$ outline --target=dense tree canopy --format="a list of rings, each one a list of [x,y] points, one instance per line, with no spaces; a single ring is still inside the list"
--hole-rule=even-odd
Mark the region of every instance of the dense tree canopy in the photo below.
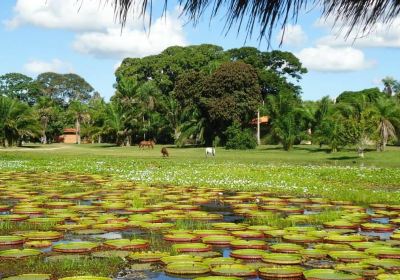
[[[17,73],[10,73],[0,76],[0,142],[3,146],[20,145],[25,141],[39,141],[49,143],[56,141],[65,128],[75,127],[76,131],[76,142],[109,142],[118,145],[133,145],[143,140],[153,139],[159,143],[173,143],[179,146],[190,145],[223,145],[229,148],[242,149],[255,148],[255,119],[258,113],[269,116],[268,123],[261,126],[262,143],[282,145],[285,150],[291,150],[294,145],[301,143],[327,145],[332,153],[347,146],[362,151],[369,145],[375,145],[377,150],[384,151],[387,145],[395,144],[400,134],[400,82],[388,76],[382,80],[382,91],[378,88],[342,92],[335,100],[325,96],[319,101],[302,101],[299,81],[307,71],[293,53],[279,51],[263,52],[255,48],[247,47],[225,50],[215,44],[183,47],[170,47],[159,54],[140,58],[126,58],[116,72],[115,93],[107,103],[85,79],[75,74],[41,73],[36,79]]]

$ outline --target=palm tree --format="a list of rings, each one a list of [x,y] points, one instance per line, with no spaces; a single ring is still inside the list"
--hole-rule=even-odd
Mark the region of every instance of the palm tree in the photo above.
[[[384,151],[389,139],[392,138],[396,138],[396,128],[400,128],[400,110],[399,105],[390,99],[386,99],[382,98],[376,103],[375,108],[375,116],[377,120],[377,129],[379,140],[377,147],[378,151]]]
[[[190,108],[192,107],[187,107],[182,114],[182,120],[181,124],[177,128],[179,136],[176,140],[176,144],[179,146],[183,146],[188,139],[195,139],[196,143],[204,144],[204,139],[207,122],[206,118],[202,117],[200,112],[196,109]]]
[[[55,113],[54,104],[52,104],[53,102],[51,98],[46,96],[43,96],[38,98],[34,108],[39,116],[39,120],[42,128],[41,133],[41,142],[43,143],[47,143],[47,134],[46,134],[49,122],[52,117]]]
[[[33,111],[28,105],[17,100],[12,99],[5,97],[0,96],[0,140],[3,144],[4,147],[12,146],[15,143],[20,146],[22,143],[23,137],[33,137],[37,135],[40,129],[37,120]]]
[[[90,118],[88,107],[87,105],[79,101],[72,101],[71,102],[68,109],[70,113],[71,115],[72,113],[75,122],[76,138],[76,144],[81,144],[81,125],[83,122],[87,122]]]
[[[107,134],[114,134],[117,145],[122,146],[129,132],[129,127],[125,124],[128,122],[134,123],[134,119],[129,119],[129,112],[126,112],[123,107],[119,102],[112,101],[107,107],[106,113],[106,117],[103,130]]]

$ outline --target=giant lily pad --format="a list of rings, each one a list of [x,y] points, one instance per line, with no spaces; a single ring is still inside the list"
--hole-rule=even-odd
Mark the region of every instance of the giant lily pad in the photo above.
[[[164,240],[172,242],[193,242],[201,240],[199,239],[201,238],[196,235],[188,233],[171,233],[164,235]]]
[[[185,275],[192,275],[205,274],[209,272],[210,270],[208,266],[204,264],[197,262],[175,262],[167,265],[165,269],[166,272],[170,274]]]
[[[180,244],[175,244],[172,246],[175,251],[183,253],[184,252],[204,252],[211,251],[211,246],[201,243],[182,243]]]
[[[216,275],[225,276],[229,276],[248,277],[253,277],[257,275],[257,270],[252,267],[247,265],[241,264],[225,264],[221,265],[218,265],[211,268],[211,272]]]
[[[193,279],[195,280],[241,280],[243,279],[239,277],[223,276],[208,276],[204,277],[199,277]]]
[[[259,239],[264,238],[264,234],[260,231],[251,230],[247,230],[241,231],[243,230],[237,230],[239,231],[234,231],[233,230],[232,235],[239,238],[250,239]]]
[[[202,238],[202,242],[206,244],[217,245],[229,245],[232,240],[236,240],[234,236],[226,235],[211,235]]]
[[[38,250],[34,249],[12,249],[8,250],[0,251],[0,259],[17,259],[29,257],[36,256],[40,255],[42,252]]]
[[[38,241],[45,240],[58,240],[62,238],[63,236],[64,235],[59,232],[55,231],[34,231],[30,232],[27,232],[22,234],[26,239],[34,241],[34,240]]]
[[[90,276],[73,276],[75,277],[70,277],[60,278],[57,280],[113,280],[110,278],[106,277]]]
[[[395,229],[394,228],[392,225],[375,223],[363,223],[365,224],[361,224],[361,229],[364,231],[383,232],[391,232]]]
[[[282,265],[290,265],[301,264],[302,260],[301,256],[297,254],[293,254],[275,253],[267,253],[263,255],[262,260],[267,263],[271,264]]]
[[[82,241],[83,242],[74,242],[58,244],[52,247],[55,252],[70,253],[85,253],[90,252],[99,246],[98,245],[97,243],[90,242],[86,242]]]
[[[204,258],[199,256],[195,256],[184,254],[183,255],[179,255],[162,257],[161,260],[162,263],[167,264],[179,262],[201,262],[203,259]]]
[[[302,250],[304,249],[304,247],[300,245],[289,243],[277,243],[270,246],[270,250],[274,252],[283,253],[297,253]]]
[[[337,271],[332,269],[310,269],[312,270],[304,271],[303,274],[306,280],[363,280],[363,277],[352,274],[349,274],[341,271]]]
[[[278,267],[263,267],[259,268],[259,272],[261,277],[264,279],[292,279],[290,280],[298,279],[302,279],[302,277],[304,269],[298,266],[280,266]]]
[[[19,245],[23,243],[25,239],[19,236],[0,236],[0,246],[4,246]]]
[[[113,249],[122,250],[130,250],[141,249],[145,249],[149,247],[149,243],[147,240],[139,239],[135,239],[131,240],[127,239],[116,239],[114,240],[109,240],[105,242],[104,241],[104,245]]]
[[[358,251],[331,251],[330,253],[329,251],[329,256],[334,259],[339,261],[347,263],[358,262],[361,260],[369,258],[370,257],[366,254],[362,252]]]
[[[381,274],[376,277],[377,280],[400,280],[400,275],[398,274]]]
[[[262,258],[265,253],[265,251],[258,249],[240,249],[236,250],[233,250],[230,254],[230,256],[239,259],[249,259],[251,260],[262,259]]]
[[[4,280],[49,280],[51,279],[51,275],[49,274],[23,274],[21,275],[4,278]]]
[[[372,247],[366,250],[365,252],[369,254],[371,254],[380,258],[387,258],[396,259],[400,259],[400,248],[395,248],[383,246],[378,246],[376,247]]]
[[[165,252],[155,251],[150,251],[146,252],[134,252],[129,255],[128,258],[135,261],[147,263],[145,262],[158,262],[164,257],[169,256],[169,253]]]
[[[230,242],[230,246],[234,249],[267,249],[268,247],[267,243],[265,241],[259,240],[234,240]]]

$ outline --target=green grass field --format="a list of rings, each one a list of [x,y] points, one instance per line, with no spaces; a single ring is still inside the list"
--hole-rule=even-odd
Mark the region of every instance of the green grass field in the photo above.
[[[111,175],[117,180],[140,182],[146,184],[164,184],[206,186],[235,190],[258,191],[272,190],[277,193],[307,196],[320,196],[338,200],[349,200],[363,204],[377,202],[398,203],[400,196],[400,148],[390,147],[384,152],[368,151],[362,160],[354,150],[347,150],[333,154],[314,146],[296,146],[292,152],[286,152],[276,146],[262,146],[256,150],[248,151],[238,151],[217,149],[215,158],[205,158],[204,148],[186,148],[180,149],[169,146],[170,158],[161,158],[160,145],[151,150],[139,150],[138,146],[128,147],[117,147],[110,145],[65,145],[55,144],[42,146],[36,145],[20,148],[0,149],[0,167],[2,171],[52,172],[56,173],[69,171],[85,174]]]

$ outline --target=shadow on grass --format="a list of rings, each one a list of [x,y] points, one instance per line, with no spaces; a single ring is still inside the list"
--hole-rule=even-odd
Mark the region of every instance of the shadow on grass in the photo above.
[[[337,157],[329,157],[328,160],[353,160],[360,159],[360,157],[358,156],[339,156]]]

